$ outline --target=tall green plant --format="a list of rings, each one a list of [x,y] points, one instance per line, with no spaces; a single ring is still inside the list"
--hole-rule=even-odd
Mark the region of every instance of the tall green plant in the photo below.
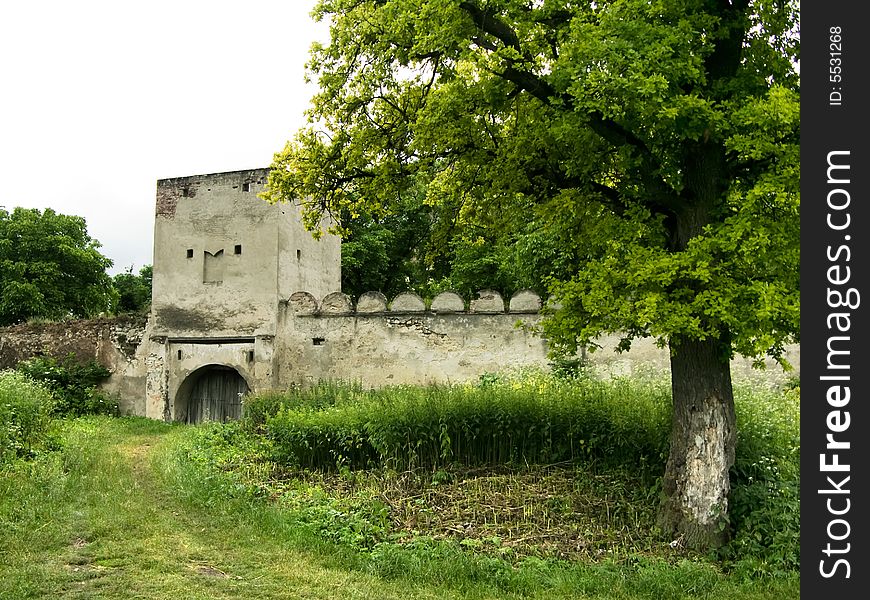
[[[256,407],[254,426],[261,429],[273,440],[279,462],[310,468],[330,469],[340,465],[355,468],[386,465],[404,469],[418,467],[438,468],[449,464],[474,465],[549,463],[580,459],[607,464],[637,464],[662,469],[667,440],[669,393],[661,384],[604,383],[591,380],[564,381],[542,376],[489,382],[483,385],[434,386],[429,388],[395,387],[378,390],[345,392],[326,402],[321,395],[323,389],[294,391],[283,399],[272,394],[263,399],[252,398],[248,405]],[[268,415],[267,405],[276,412]]]
[[[422,192],[424,204],[444,208],[458,230],[482,229],[508,241],[536,233],[560,247],[556,256],[542,260],[561,309],[544,327],[552,346],[572,350],[603,333],[622,333],[625,347],[639,337],[652,337],[671,350],[674,419],[659,524],[700,548],[723,544],[736,435],[730,361],[733,354],[779,358],[799,333],[799,73],[799,3],[762,0],[605,0],[584,3],[502,0],[320,0],[313,14],[330,22],[331,43],[314,47],[309,67],[321,86],[310,111],[311,123],[275,157],[266,196],[273,201],[302,201],[308,225],[320,224],[323,215],[400,213],[409,194]],[[494,278],[491,254],[471,255],[473,272]]]
[[[35,357],[17,364],[16,370],[27,375],[36,381],[44,382],[57,398],[54,410],[56,414],[66,416],[79,416],[89,414],[119,415],[118,401],[99,389],[98,385],[111,375],[111,371],[94,360],[79,362],[72,353],[61,360],[51,357]]]
[[[23,373],[8,370],[0,372],[0,466],[17,458],[28,458],[48,440],[55,400],[47,386],[35,381]]]

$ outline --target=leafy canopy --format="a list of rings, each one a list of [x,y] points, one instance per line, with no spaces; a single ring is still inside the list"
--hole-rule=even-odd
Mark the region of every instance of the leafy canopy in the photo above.
[[[67,317],[87,317],[112,310],[116,294],[106,270],[113,262],[99,252],[100,244],[87,234],[85,221],[82,217],[59,214],[51,209],[40,210],[17,207],[11,213],[0,208],[0,325],[16,324],[32,318],[61,319]]]
[[[564,306],[545,327],[553,347],[572,350],[603,332],[622,332],[626,346],[637,336],[653,336],[664,344],[673,339],[719,339],[742,355],[781,357],[784,344],[797,338],[799,323],[799,101],[797,3],[762,0],[621,0],[579,4],[563,0],[321,0],[312,14],[331,23],[331,44],[314,46],[308,67],[321,86],[310,110],[310,124],[274,158],[266,199],[302,202],[312,227],[324,214],[379,217],[411,205],[431,207],[454,245],[472,244],[481,230],[503,249],[516,248],[538,279]]]
[[[148,311],[151,301],[152,290],[153,268],[150,264],[140,268],[138,275],[134,275],[132,265],[122,273],[117,274],[111,279],[118,296],[117,313],[144,313]]]

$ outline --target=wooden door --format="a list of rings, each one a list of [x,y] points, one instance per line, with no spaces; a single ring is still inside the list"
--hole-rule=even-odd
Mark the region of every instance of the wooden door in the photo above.
[[[224,421],[241,419],[242,405],[241,400],[243,395],[250,391],[244,379],[233,368],[216,366],[209,368],[199,375],[191,392],[185,422],[190,423],[198,423],[206,421]]]

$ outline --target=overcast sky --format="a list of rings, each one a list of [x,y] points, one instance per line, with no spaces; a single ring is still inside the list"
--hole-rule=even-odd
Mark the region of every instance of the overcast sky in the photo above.
[[[114,261],[112,274],[152,263],[156,179],[264,167],[305,122],[303,113],[315,88],[304,84],[304,66],[313,40],[329,41],[326,25],[314,23],[308,16],[315,0],[150,0],[146,2],[120,2],[116,0],[46,0],[38,2],[14,1],[0,3],[0,174],[0,205],[8,210],[18,206],[53,210],[85,217],[90,235],[102,243],[102,252]]]

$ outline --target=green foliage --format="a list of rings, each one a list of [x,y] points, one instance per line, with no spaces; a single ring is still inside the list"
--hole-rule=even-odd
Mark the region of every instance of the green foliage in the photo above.
[[[114,305],[116,298],[111,279],[105,272],[113,263],[99,252],[100,244],[87,234],[85,221],[82,217],[62,215],[51,210],[26,209],[18,207],[10,213],[0,207],[0,325],[17,324],[32,318],[59,319],[70,317],[87,317],[110,311]]]
[[[590,380],[562,381],[540,375],[486,381],[478,386],[464,385],[422,388],[398,387],[368,391],[353,391],[334,396],[326,405],[320,389],[293,391],[280,406],[273,395],[268,400],[276,414],[265,418],[264,430],[274,446],[276,462],[310,468],[330,469],[345,466],[356,469],[380,464],[403,469],[421,466],[436,469],[449,464],[474,465],[549,463],[582,459],[605,464],[630,463],[656,469],[663,467],[667,447],[669,398],[667,387],[651,383],[630,385],[624,382],[603,383]]]
[[[352,404],[364,394],[362,387],[357,384],[331,381],[321,381],[314,385],[304,388],[295,387],[287,391],[269,390],[246,396],[244,403],[244,420],[249,429],[257,431],[262,431],[268,419],[283,410],[305,409],[310,410],[319,410],[339,404]]]
[[[731,474],[732,489],[730,518],[736,534],[732,541],[722,552],[722,557],[737,572],[747,576],[766,575],[780,575],[800,568],[800,388],[794,388],[783,393],[761,392],[753,394],[751,402],[743,402],[738,417],[738,435],[737,458]]]
[[[355,297],[369,291],[380,291],[389,299],[403,291],[420,288],[421,283],[434,276],[437,270],[432,261],[438,261],[437,254],[432,247],[433,212],[431,207],[423,206],[412,198],[406,201],[404,208],[392,215],[378,216],[368,213],[345,214],[342,219],[342,290]]]
[[[118,296],[116,312],[121,313],[135,313],[142,314],[147,312],[151,302],[153,268],[150,264],[140,268],[138,276],[132,273],[132,265],[123,273],[118,274],[113,277],[112,282]]]
[[[79,362],[73,354],[61,360],[50,357],[35,357],[18,364],[15,369],[37,381],[44,382],[56,397],[57,401],[54,407],[54,414],[64,416],[79,416],[91,414],[119,415],[119,401],[96,387],[112,373],[94,360],[83,363]]]
[[[55,400],[48,388],[25,375],[14,371],[5,370],[0,372],[0,467],[18,458],[31,458],[40,448],[52,444],[51,429]]]
[[[732,351],[755,357],[781,357],[784,346],[799,333],[799,77],[795,70],[799,47],[797,2],[774,5],[762,0],[743,0],[729,3],[617,0],[587,4],[501,2],[384,1],[321,1],[314,14],[331,22],[331,44],[314,46],[308,68],[321,87],[309,110],[311,125],[274,158],[266,199],[303,201],[309,224],[318,223],[323,210],[333,215],[400,215],[410,205],[431,207],[431,237],[438,240],[440,267],[426,274],[440,289],[547,287],[563,307],[544,327],[553,348],[571,351],[603,332],[623,332],[627,343],[638,337],[724,340]]]
[[[351,489],[366,489],[360,482],[368,475],[350,469],[373,468],[378,481],[389,477],[388,473],[421,467],[430,473],[431,485],[446,485],[461,469],[510,464],[518,465],[565,460],[594,465],[603,472],[645,472],[650,480],[662,475],[669,428],[667,383],[646,378],[600,382],[581,377],[564,379],[527,373],[516,376],[487,375],[476,385],[421,388],[399,387],[373,391],[328,382],[310,389],[250,398],[257,416],[231,428],[229,435],[216,425],[201,435],[220,440],[201,444],[198,451],[211,456],[217,471],[242,473],[238,490],[262,488],[307,515],[312,528],[331,539],[384,554],[400,562],[413,559],[392,546],[375,501],[382,496],[354,496],[354,503],[343,504],[319,488],[296,484],[284,488],[280,475],[269,484],[268,473],[275,475],[292,466],[340,473]],[[799,388],[781,392],[741,385],[736,388],[736,406],[740,430],[730,496],[732,541],[717,554],[723,567],[738,578],[789,577],[799,568]],[[649,511],[655,512],[656,495],[654,491],[644,499],[635,494],[632,502],[649,502]],[[351,516],[369,522],[346,525]],[[603,493],[618,493],[611,482]],[[233,468],[232,460],[248,466]]]

